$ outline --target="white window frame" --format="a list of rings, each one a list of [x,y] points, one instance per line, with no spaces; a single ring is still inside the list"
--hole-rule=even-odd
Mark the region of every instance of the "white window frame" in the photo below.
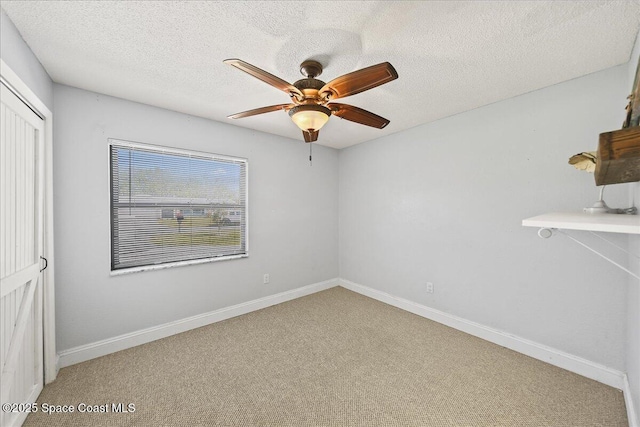
[[[108,182],[108,203],[107,208],[110,213],[108,226],[110,275],[115,276],[133,273],[192,265],[246,258],[249,258],[249,166],[248,159],[244,158],[194,150],[190,150],[143,143],[119,139],[109,138],[107,146]],[[152,150],[163,153],[182,155],[194,155],[202,157],[207,157],[212,159],[231,160],[235,162],[244,162],[245,168],[245,250],[243,254],[229,255],[190,260],[171,262],[153,265],[149,265],[125,268],[114,270],[111,269],[114,242],[112,238],[111,197],[112,172],[111,157],[111,149],[114,145],[120,147],[129,147],[135,149]]]

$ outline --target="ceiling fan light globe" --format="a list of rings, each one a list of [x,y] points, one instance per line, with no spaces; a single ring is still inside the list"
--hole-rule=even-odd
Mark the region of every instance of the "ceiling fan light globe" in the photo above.
[[[332,111],[326,107],[318,105],[302,105],[293,108],[288,112],[292,120],[301,130],[306,131],[312,130],[316,131],[322,128],[328,121]]]

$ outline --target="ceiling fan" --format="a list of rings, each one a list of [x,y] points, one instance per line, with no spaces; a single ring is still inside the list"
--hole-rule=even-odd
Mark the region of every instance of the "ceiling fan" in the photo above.
[[[239,59],[227,59],[222,62],[233,66],[286,93],[290,96],[292,103],[274,105],[246,111],[228,116],[233,119],[237,119],[279,110],[283,110],[287,112],[295,124],[302,130],[305,142],[309,143],[317,140],[320,128],[328,121],[330,116],[334,115],[353,122],[381,129],[389,124],[389,120],[363,109],[349,105],[330,101],[362,92],[389,82],[398,78],[397,72],[389,62],[385,62],[355,71],[336,78],[327,83],[315,78],[322,73],[323,67],[317,60],[307,60],[301,63],[300,73],[306,77],[291,84],[261,69]]]

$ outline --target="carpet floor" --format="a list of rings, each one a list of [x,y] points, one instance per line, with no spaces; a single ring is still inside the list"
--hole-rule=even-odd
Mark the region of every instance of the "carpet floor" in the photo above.
[[[75,405],[75,413],[30,414],[23,426],[71,427],[80,426],[480,426],[612,426],[627,427],[627,420],[623,394],[618,390],[377,301],[338,287],[62,369],[56,381],[45,387],[38,400],[41,405]],[[109,412],[101,413],[78,412],[81,403],[100,409],[100,405],[107,405]],[[133,404],[136,411],[125,413],[112,411],[112,403]]]

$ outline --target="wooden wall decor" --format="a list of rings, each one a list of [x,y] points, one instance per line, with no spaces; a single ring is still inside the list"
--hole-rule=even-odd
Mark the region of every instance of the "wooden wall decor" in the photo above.
[[[627,107],[627,113],[623,129],[600,134],[597,155],[595,175],[596,186],[604,185],[640,181],[640,61],[639,59],[634,83]]]
[[[595,174],[596,186],[630,182],[640,181],[640,126],[635,126],[624,129],[600,134],[597,155]]]

